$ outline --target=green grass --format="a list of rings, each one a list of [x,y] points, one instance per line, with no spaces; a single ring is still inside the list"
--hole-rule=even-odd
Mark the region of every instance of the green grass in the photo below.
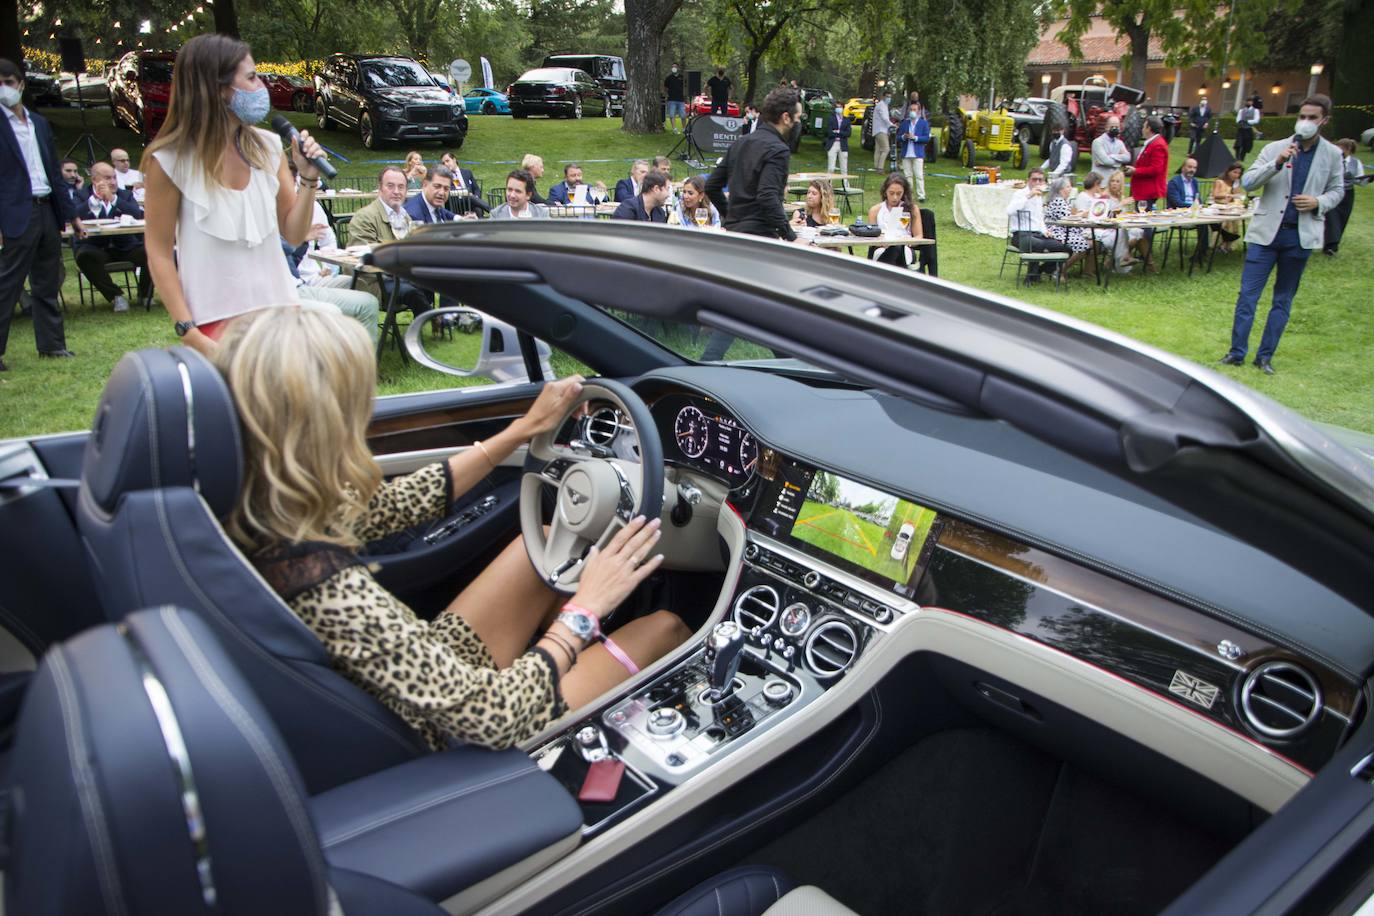
[[[838,556],[861,567],[900,583],[908,582],[935,516],[933,511],[899,499],[885,527],[859,516],[850,509],[807,499],[802,506],[792,532],[795,537]],[[891,553],[898,530],[909,521],[917,528],[901,561],[893,559]]]
[[[958,230],[950,216],[953,188],[958,166],[944,158],[928,166],[927,203],[938,215],[941,278],[1023,300],[1097,324],[1212,367],[1228,346],[1232,312],[1240,278],[1241,255],[1219,256],[1213,274],[1188,277],[1175,266],[1158,275],[1114,278],[1110,293],[1076,277],[1065,292],[1055,292],[1052,285],[1017,289],[1010,268],[1004,278],[997,277],[1003,241]],[[1353,218],[1337,259],[1311,258],[1276,362],[1277,376],[1265,377],[1249,366],[1220,371],[1315,419],[1374,433],[1374,322],[1369,319],[1374,290],[1374,189],[1359,189]],[[107,375],[124,351],[176,341],[162,308],[115,316],[102,300],[94,310],[77,302],[75,267],[67,260],[67,344],[79,354],[76,360],[39,361],[34,353],[29,321],[15,319],[6,358],[11,370],[0,376],[0,438],[87,428]],[[629,160],[669,152],[677,136],[631,137],[620,132],[620,119],[572,121],[476,116],[459,158],[487,188],[500,185],[513,163],[528,151],[542,155],[548,168],[540,186],[545,190],[560,178],[562,161],[584,162],[587,180],[612,184],[626,174]],[[413,365],[403,366],[397,353],[387,351],[379,367],[379,393],[385,394],[473,384]],[[352,133],[325,132],[322,141],[353,161],[339,164],[343,177],[374,176],[383,160],[400,160],[407,149],[363,150]],[[113,129],[103,108],[87,112],[95,136],[106,146],[125,146],[137,159],[140,149],[131,132]],[[61,153],[76,140],[81,128],[76,110],[49,110]],[[815,138],[806,138],[793,161],[794,170],[824,169],[824,158]],[[867,174],[865,207],[875,202],[879,176]],[[569,357],[555,352],[554,365],[560,373],[580,369]],[[1256,345],[1269,302],[1265,291],[1252,342]],[[850,161],[854,170],[871,161],[856,145]],[[1182,159],[1186,141],[1177,140],[1171,150],[1175,164]],[[431,145],[420,150],[430,160],[442,151]],[[292,115],[300,126],[311,126],[309,117]],[[681,176],[688,167],[675,161],[675,173]]]

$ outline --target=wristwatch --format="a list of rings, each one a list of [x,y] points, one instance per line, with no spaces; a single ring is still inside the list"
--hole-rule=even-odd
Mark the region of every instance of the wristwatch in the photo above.
[[[599,621],[589,613],[579,608],[574,610],[563,610],[557,616],[556,620],[567,628],[585,644],[589,643],[600,635]]]
[[[188,332],[196,327],[195,321],[178,321],[174,323],[175,331],[178,337],[184,337]]]

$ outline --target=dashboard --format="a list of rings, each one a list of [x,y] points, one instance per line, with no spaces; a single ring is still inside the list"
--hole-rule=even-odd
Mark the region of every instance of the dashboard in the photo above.
[[[1316,656],[1227,620],[1035,546],[957,510],[961,494],[950,492],[935,500],[916,498],[911,488],[853,472],[854,464],[828,465],[814,459],[817,452],[882,458],[929,475],[949,477],[950,466],[932,467],[919,454],[922,440],[881,413],[873,414],[871,393],[800,391],[812,410],[772,404],[768,411],[740,410],[748,399],[724,387],[720,398],[686,384],[655,379],[636,386],[647,402],[663,443],[665,463],[711,477],[729,487],[729,503],[743,517],[752,540],[740,593],[760,587],[743,605],[747,630],[759,626],[805,655],[822,623],[844,637],[834,621],[843,619],[858,636],[929,604],[951,610],[1059,649],[1179,703],[1311,771],[1332,755],[1363,710],[1359,684]],[[865,436],[825,438],[837,415],[855,414],[866,409]],[[777,384],[751,371],[734,376],[750,386]],[[1104,481],[1083,493],[1100,501],[1110,482]],[[971,454],[964,462],[969,478],[976,479]],[[903,440],[910,440],[910,459],[902,461]],[[1038,501],[1030,493],[1009,509]],[[753,407],[768,398],[759,391]]]

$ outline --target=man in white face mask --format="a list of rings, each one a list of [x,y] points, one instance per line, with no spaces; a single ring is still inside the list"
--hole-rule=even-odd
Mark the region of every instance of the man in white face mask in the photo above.
[[[73,357],[66,346],[62,315],[57,298],[62,276],[61,228],[70,221],[79,236],[85,236],[80,221],[76,216],[71,195],[63,191],[62,176],[53,145],[53,134],[46,120],[23,105],[24,74],[14,62],[0,57],[0,185],[0,291],[0,373],[7,369],[4,359],[12,315],[25,279],[32,276],[31,294],[35,337],[39,357]]]
[[[1323,245],[1325,214],[1339,205],[1343,195],[1341,150],[1318,134],[1330,115],[1331,100],[1323,95],[1309,96],[1298,111],[1295,134],[1266,145],[1240,181],[1248,192],[1262,192],[1246,235],[1247,253],[1234,315],[1231,349],[1220,361],[1228,365],[1244,364],[1257,304],[1271,272],[1277,269],[1271,307],[1253,365],[1267,374],[1275,374],[1271,360],[1286,325],[1296,291],[1310,253]]]

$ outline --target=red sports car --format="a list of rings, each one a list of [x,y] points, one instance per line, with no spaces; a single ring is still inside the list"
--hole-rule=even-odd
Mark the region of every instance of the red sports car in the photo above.
[[[291,75],[258,71],[259,75],[268,89],[273,107],[279,109],[307,112],[314,110],[315,88],[313,84],[299,77]]]
[[[711,102],[709,97],[703,93],[693,99],[688,107],[689,114],[699,115],[709,115],[711,111]],[[734,117],[741,117],[741,110],[739,104],[731,100],[727,107],[727,116]]]

